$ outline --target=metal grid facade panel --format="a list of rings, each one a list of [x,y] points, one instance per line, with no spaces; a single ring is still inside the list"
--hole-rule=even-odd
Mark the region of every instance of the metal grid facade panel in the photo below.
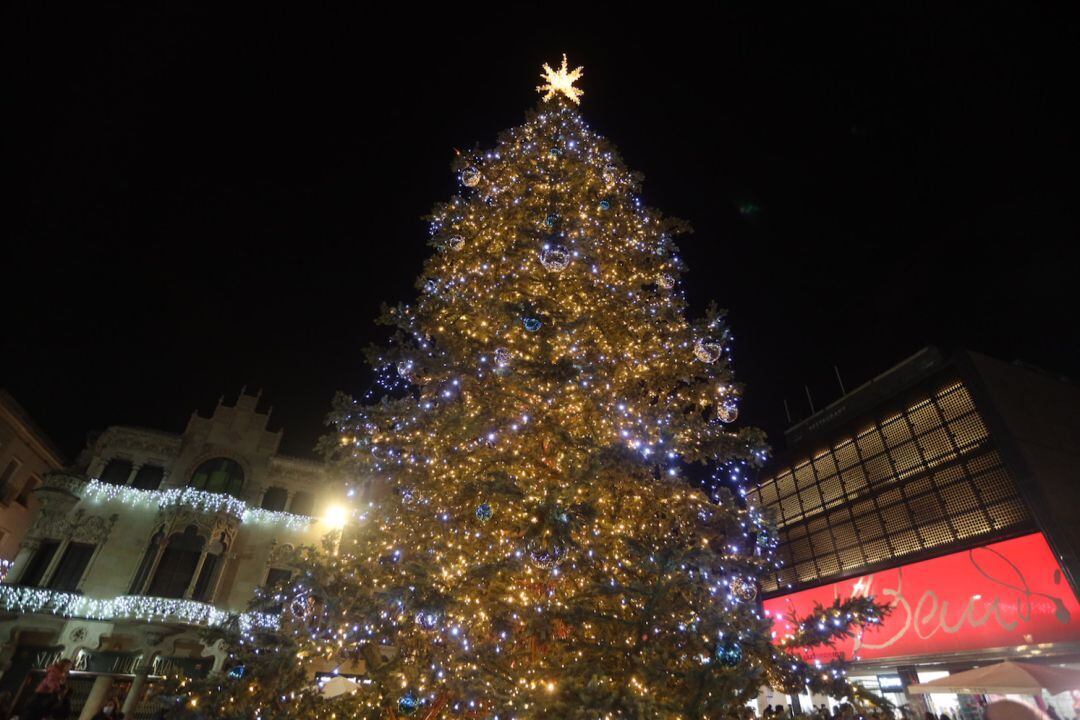
[[[775,575],[761,579],[765,593],[850,573],[861,567],[915,555],[934,548],[1032,525],[1031,516],[993,443],[966,386],[955,380],[901,412],[888,414],[836,446],[763,479],[747,495],[750,503],[766,510],[776,521],[780,539],[779,555],[784,564]]]

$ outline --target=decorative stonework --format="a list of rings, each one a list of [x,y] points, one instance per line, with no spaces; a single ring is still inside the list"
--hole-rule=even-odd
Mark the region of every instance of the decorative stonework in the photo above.
[[[107,519],[101,516],[87,516],[80,510],[76,512],[70,536],[74,541],[96,544],[103,544],[108,538],[114,526],[118,519],[118,515],[114,513]]]
[[[268,485],[287,485],[295,487],[314,488],[325,486],[329,480],[329,476],[325,467],[317,463],[297,458],[276,456],[271,459],[268,474]]]
[[[111,427],[102,434],[97,443],[99,447],[107,446],[119,453],[153,456],[164,459],[172,459],[178,455],[181,447],[182,438],[177,435],[149,430],[124,427]]]
[[[288,565],[293,556],[295,549],[293,545],[286,543],[279,543],[275,540],[272,544],[268,558],[268,564],[272,566],[277,566]]]
[[[71,515],[64,513],[43,511],[35,520],[28,532],[29,537],[37,539],[45,538],[58,540],[69,539],[79,542],[102,544],[107,540],[118,518],[115,513],[107,518],[96,515],[88,515],[84,510],[80,509]]]
[[[60,497],[69,496],[77,500],[81,495],[81,491],[86,483],[86,478],[80,474],[64,470],[60,470],[47,473],[43,476],[42,484],[34,490],[44,506],[53,497]]]
[[[240,523],[240,519],[228,513],[208,513],[181,506],[171,506],[159,510],[156,526],[164,525],[166,538],[175,533],[183,533],[188,526],[194,526],[199,534],[208,539],[218,539],[223,533],[231,546]]]

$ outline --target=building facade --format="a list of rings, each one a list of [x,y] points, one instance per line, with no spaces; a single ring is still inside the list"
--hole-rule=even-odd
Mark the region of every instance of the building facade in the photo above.
[[[977,716],[969,698],[933,695],[928,699],[905,692],[909,685],[1005,658],[1080,664],[1080,605],[1077,601],[1080,548],[1076,510],[1080,505],[1080,387],[1040,372],[968,352],[947,355],[929,347],[787,431],[787,448],[748,492],[748,501],[768,512],[777,525],[782,568],[762,581],[764,604],[779,637],[793,630],[787,617],[790,612],[807,613],[815,603],[830,604],[834,598],[863,594],[889,601],[895,609],[882,626],[821,653],[823,662],[841,653],[854,661],[852,676],[898,705]],[[1057,698],[1062,717],[1077,716],[1070,700]],[[826,699],[803,697],[802,703],[820,704]]]
[[[316,543],[332,528],[324,516],[333,505],[335,519],[351,504],[350,491],[320,463],[278,455],[282,432],[268,430],[269,414],[257,410],[258,397],[241,394],[233,406],[220,401],[210,417],[193,414],[182,434],[115,426],[102,433],[82,456],[80,471],[59,471],[46,475],[34,494],[40,507],[26,533],[5,584],[0,587],[0,688],[25,698],[43,669],[61,657],[75,661],[71,681],[80,718],[89,718],[109,696],[121,699],[127,718],[151,717],[148,688],[156,678],[180,669],[189,676],[201,676],[222,668],[222,649],[202,643],[200,630],[232,619],[244,623],[276,623],[276,617],[246,611],[256,589],[294,572],[282,559],[288,546]]]
[[[33,491],[40,486],[46,473],[61,468],[62,462],[60,454],[48,438],[13,397],[0,388],[0,579],[9,570],[27,530],[38,509],[38,501]]]

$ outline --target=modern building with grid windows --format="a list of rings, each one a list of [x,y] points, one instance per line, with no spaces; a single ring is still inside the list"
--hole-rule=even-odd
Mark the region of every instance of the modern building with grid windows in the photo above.
[[[1020,658],[1080,664],[1080,606],[1077,602],[1080,556],[1080,387],[1033,369],[968,352],[945,353],[929,347],[786,431],[786,450],[773,460],[747,494],[748,503],[763,508],[776,523],[782,566],[762,583],[765,610],[773,616],[778,637],[792,630],[787,615],[854,594],[872,594],[895,605],[884,626],[821,654],[824,661],[839,653],[856,660],[854,673],[894,702],[925,711],[921,697],[905,694],[907,685],[996,660]],[[977,715],[977,708],[964,706],[963,696],[930,696],[931,710]],[[1077,715],[1072,706],[1060,709],[1064,718]]]

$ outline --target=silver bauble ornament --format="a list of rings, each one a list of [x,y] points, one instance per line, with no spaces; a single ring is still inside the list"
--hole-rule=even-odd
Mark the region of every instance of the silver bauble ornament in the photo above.
[[[560,272],[566,269],[570,263],[571,259],[571,254],[569,250],[563,246],[560,245],[546,246],[542,251],[540,259],[542,265],[548,270],[554,272]]]
[[[461,176],[461,182],[467,187],[476,187],[479,183],[481,179],[481,175],[479,171],[473,167],[469,167],[462,171]]]
[[[694,350],[694,354],[697,359],[703,362],[711,364],[716,362],[721,356],[723,349],[722,344],[709,340],[698,340],[695,345]]]

